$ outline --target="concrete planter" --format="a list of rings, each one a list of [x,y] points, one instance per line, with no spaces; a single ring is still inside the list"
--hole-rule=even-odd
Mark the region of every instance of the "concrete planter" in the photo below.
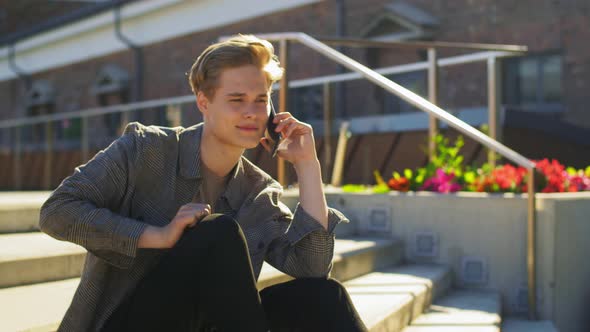
[[[331,189],[326,192],[329,205],[339,209],[351,219],[351,224],[338,229],[337,236],[352,234],[377,234],[387,237],[401,238],[405,244],[405,260],[413,262],[435,262],[452,266],[454,287],[500,290],[502,296],[504,313],[511,314],[525,313],[527,309],[526,234],[527,217],[526,213],[527,195],[496,194],[461,192],[452,194],[442,194],[423,192],[377,194],[367,193],[344,193],[337,189]],[[590,322],[585,310],[590,301],[587,283],[590,278],[590,264],[587,256],[590,251],[590,193],[537,194],[537,285],[538,311],[540,318],[552,320],[561,331],[583,330]],[[297,201],[297,191],[285,193],[284,201],[292,208]]]

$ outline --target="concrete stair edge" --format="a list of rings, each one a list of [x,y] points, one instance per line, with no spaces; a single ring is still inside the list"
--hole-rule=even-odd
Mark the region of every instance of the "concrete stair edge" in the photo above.
[[[509,316],[502,319],[501,330],[503,332],[557,332],[558,330],[552,321],[547,320],[531,321],[525,318],[513,316]]]
[[[344,283],[349,291],[350,295],[362,318],[370,332],[399,332],[427,308],[436,294],[444,294],[450,285],[450,267],[434,264],[414,264],[382,269],[354,279]]]
[[[499,332],[502,321],[501,312],[501,301],[499,292],[495,291],[467,290],[451,290],[448,295],[434,302],[428,310],[414,320],[411,325],[404,329],[403,332],[433,332],[440,331],[475,332],[479,331],[490,332]]]

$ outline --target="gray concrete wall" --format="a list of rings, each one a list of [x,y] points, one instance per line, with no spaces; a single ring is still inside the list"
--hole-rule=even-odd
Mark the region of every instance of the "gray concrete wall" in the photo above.
[[[527,280],[526,257],[527,195],[470,193],[440,194],[427,192],[409,193],[392,192],[384,195],[365,193],[346,194],[335,189],[327,191],[327,199],[330,206],[340,209],[353,221],[341,234],[370,234],[401,238],[405,244],[405,260],[412,262],[435,262],[451,265],[455,287],[464,288],[492,289],[501,291],[503,312],[510,315],[527,312]],[[590,322],[584,312],[590,305],[590,288],[585,285],[590,278],[590,264],[586,256],[590,249],[590,192],[585,193],[537,194],[537,232],[536,236],[537,272],[537,307],[540,318],[553,320],[560,331],[585,331]],[[420,233],[433,234],[438,248],[432,257],[426,257],[417,253],[415,236]],[[463,276],[464,260],[482,260],[485,274],[482,282],[468,282]],[[297,203],[297,191],[288,191],[283,199],[291,208]]]
[[[556,325],[561,331],[588,331],[590,327],[590,260],[588,256],[590,252],[590,202],[589,198],[574,197],[556,198],[555,203],[556,226],[555,233],[555,264],[554,271],[555,275],[554,314]]]

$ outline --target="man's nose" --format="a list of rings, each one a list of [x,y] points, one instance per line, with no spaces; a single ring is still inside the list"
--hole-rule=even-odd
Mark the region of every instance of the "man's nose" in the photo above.
[[[248,103],[248,105],[246,105],[243,115],[246,117],[250,118],[254,118],[258,116],[260,111],[260,107],[255,103]]]

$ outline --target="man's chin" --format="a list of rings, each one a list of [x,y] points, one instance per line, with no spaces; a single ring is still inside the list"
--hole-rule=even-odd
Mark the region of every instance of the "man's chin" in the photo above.
[[[239,144],[242,148],[247,149],[251,149],[255,148],[260,144],[259,140],[255,140],[255,139],[250,138],[248,139],[242,139]]]

